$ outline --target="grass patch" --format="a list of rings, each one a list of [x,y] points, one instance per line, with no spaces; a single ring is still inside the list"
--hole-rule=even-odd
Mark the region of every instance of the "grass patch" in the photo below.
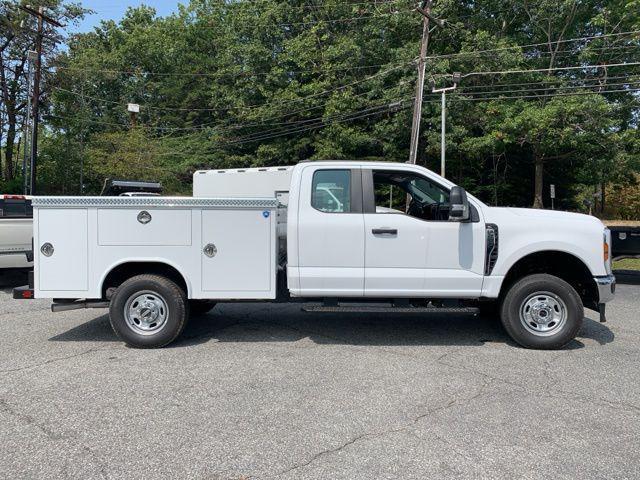
[[[636,270],[640,271],[640,259],[624,259],[617,261],[613,262],[613,270]]]

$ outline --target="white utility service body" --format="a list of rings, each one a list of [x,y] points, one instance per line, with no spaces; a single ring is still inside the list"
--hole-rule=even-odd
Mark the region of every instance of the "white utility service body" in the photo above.
[[[447,180],[422,167],[409,164],[347,161],[303,162],[293,167],[201,171],[194,174],[193,197],[34,197],[34,297],[52,298],[66,306],[106,306],[117,294],[122,283],[132,276],[148,273],[167,277],[184,291],[185,299],[218,301],[295,299],[372,300],[412,299],[414,305],[438,304],[443,299],[485,302],[500,300],[503,318],[509,308],[519,315],[524,332],[533,335],[532,341],[515,338],[524,345],[545,348],[558,346],[548,339],[556,335],[566,344],[564,325],[571,323],[572,305],[576,298],[587,307],[601,309],[612,298],[615,285],[609,256],[610,234],[598,219],[585,215],[526,209],[489,207]],[[125,305],[134,315],[166,315],[171,305],[147,297],[143,306],[135,298]],[[542,282],[521,305],[512,307],[507,293],[525,277]],[[394,200],[408,196],[412,201],[398,210]],[[278,282],[280,272],[286,272],[286,282]],[[544,284],[557,278],[560,286]]]

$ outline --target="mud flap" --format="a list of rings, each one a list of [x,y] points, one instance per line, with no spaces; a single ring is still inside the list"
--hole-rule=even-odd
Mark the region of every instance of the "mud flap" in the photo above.
[[[606,323],[606,304],[602,303],[601,303],[599,304],[598,305],[598,309],[600,317],[600,322],[602,323]]]

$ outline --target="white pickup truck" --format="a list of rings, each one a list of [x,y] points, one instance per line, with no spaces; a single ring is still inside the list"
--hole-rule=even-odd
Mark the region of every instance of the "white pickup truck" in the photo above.
[[[613,298],[616,283],[611,271],[609,230],[595,217],[555,211],[489,207],[449,181],[424,168],[409,164],[349,161],[302,162],[294,167],[199,171],[194,174],[194,197],[34,197],[34,284],[13,290],[15,298],[53,298],[52,311],[80,308],[109,308],[112,327],[123,341],[134,347],[162,347],[180,335],[190,315],[206,311],[217,302],[250,301],[303,302],[310,311],[375,311],[424,312],[495,307],[509,336],[525,347],[548,349],[562,347],[576,336],[583,321],[585,307],[600,311],[600,319],[604,321],[604,304]]]
[[[20,195],[12,195],[0,194],[0,273],[6,269],[24,269],[32,267],[30,256],[32,236],[32,216],[31,197]]]

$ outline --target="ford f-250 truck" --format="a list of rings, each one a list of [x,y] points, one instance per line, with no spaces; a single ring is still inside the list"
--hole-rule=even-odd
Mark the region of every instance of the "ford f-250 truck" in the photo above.
[[[604,322],[604,304],[613,298],[615,285],[609,257],[611,234],[598,219],[584,215],[552,211],[489,207],[443,177],[412,164],[347,161],[302,162],[294,167],[201,171],[194,174],[194,197],[34,197],[34,284],[13,290],[16,298],[53,298],[52,311],[82,308],[109,308],[111,327],[124,342],[135,347],[162,347],[179,337],[190,315],[208,310],[217,302],[249,301],[304,302],[306,311],[425,311],[496,308],[508,335],[525,347],[547,349],[562,347],[576,336],[584,319],[584,306],[599,311]]]

